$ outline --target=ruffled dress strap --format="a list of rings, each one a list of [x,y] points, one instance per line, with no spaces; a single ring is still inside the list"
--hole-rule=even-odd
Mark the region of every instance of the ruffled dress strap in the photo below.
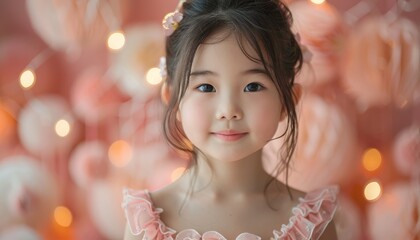
[[[339,190],[338,185],[325,188],[310,192],[303,198],[299,198],[299,204],[292,209],[292,216],[289,220],[289,224],[285,225],[283,224],[280,231],[275,230],[274,233],[275,240],[302,240],[307,239],[314,240],[319,239],[323,232],[334,216],[337,206],[337,197]]]
[[[173,235],[175,234],[175,230],[169,228],[162,222],[160,218],[160,214],[163,210],[159,208],[154,208],[151,199],[149,192],[146,190],[141,190],[123,189],[123,196],[122,207],[124,211],[128,226],[130,230],[133,235],[139,235],[144,234],[142,240],[173,240]]]

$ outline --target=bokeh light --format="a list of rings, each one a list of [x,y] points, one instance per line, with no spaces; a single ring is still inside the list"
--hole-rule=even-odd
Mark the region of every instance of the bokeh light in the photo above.
[[[125,42],[125,37],[123,33],[121,32],[115,32],[111,34],[110,34],[108,38],[108,47],[113,50],[118,50],[122,48],[124,46]]]
[[[368,171],[374,171],[378,169],[381,165],[382,161],[382,156],[379,150],[378,150],[374,148],[370,148],[364,152],[362,160],[363,167]]]
[[[55,131],[58,136],[63,137],[67,136],[70,133],[71,127],[68,121],[64,119],[60,119],[60,120],[56,122],[55,127]]]
[[[15,130],[15,120],[12,114],[5,104],[4,106],[0,101],[0,143],[1,143],[3,139],[7,138],[12,135],[14,130]]]
[[[381,195],[382,192],[382,188],[380,184],[376,181],[372,181],[367,184],[364,189],[364,195],[367,201],[374,201],[378,199]]]
[[[326,1],[324,0],[311,0],[312,3],[317,4],[322,4]]]
[[[132,157],[133,151],[131,146],[127,141],[123,140],[117,140],[109,147],[108,154],[109,159],[114,166],[119,167],[123,167],[128,164]]]
[[[36,78],[35,72],[30,69],[26,69],[21,73],[20,78],[20,84],[23,88],[28,89],[32,87],[35,84]]]
[[[66,207],[62,206],[59,206],[55,208],[54,213],[54,218],[56,222],[59,226],[65,227],[69,227],[72,224],[73,218],[71,211]]]
[[[146,75],[146,79],[149,84],[154,85],[160,84],[162,81],[162,77],[159,68],[153,68],[149,69]]]

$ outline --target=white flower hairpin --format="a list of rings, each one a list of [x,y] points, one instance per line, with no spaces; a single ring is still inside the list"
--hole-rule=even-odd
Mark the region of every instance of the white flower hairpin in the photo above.
[[[162,25],[166,36],[170,36],[179,26],[179,24],[183,18],[183,14],[181,12],[182,6],[185,1],[186,0],[181,0],[178,5],[175,11],[170,13],[166,14],[162,21]],[[167,75],[166,57],[161,57],[160,60],[159,66],[162,79],[166,79]]]
[[[177,10],[176,11],[169,13],[165,16],[162,22],[162,25],[164,29],[166,35],[169,36],[178,28],[179,24],[183,17],[183,16],[184,15]]]
[[[181,0],[178,5],[175,11],[167,14],[165,16],[163,19],[162,24],[163,27],[166,35],[169,36],[178,28],[179,24],[183,18],[183,14],[181,12],[182,6],[185,1],[186,0]]]

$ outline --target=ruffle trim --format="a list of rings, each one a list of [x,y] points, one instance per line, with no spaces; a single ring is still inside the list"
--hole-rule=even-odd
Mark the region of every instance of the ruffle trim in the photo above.
[[[318,239],[321,235],[333,217],[337,208],[337,197],[339,190],[338,186],[330,186],[332,187],[325,188],[308,193],[305,197],[299,199],[299,204],[292,209],[292,216],[287,225],[283,224],[280,231],[275,230],[273,231],[275,240],[313,239]]]
[[[227,240],[225,237],[216,231],[208,231],[201,235],[195,230],[193,229],[186,229],[178,233],[175,240]],[[235,239],[238,240],[261,240],[261,237],[258,236],[254,234],[248,233],[244,232],[246,233],[242,233]]]
[[[337,206],[337,195],[340,189],[336,186],[333,186],[308,193],[305,197],[299,199],[299,204],[292,209],[292,215],[287,225],[282,225],[280,231],[274,230],[273,232],[275,240],[313,239],[318,239],[334,216]],[[154,208],[148,190],[139,190],[123,189],[123,200],[122,207],[124,210],[130,230],[133,235],[140,235],[144,233],[143,240],[174,240],[173,236],[176,234],[176,231],[166,226],[160,219],[160,213],[164,211],[160,208]],[[214,240],[214,239],[227,240],[224,236],[215,231],[209,231],[201,235],[195,229],[186,229],[179,232],[176,236],[175,240]],[[250,233],[242,233],[235,240],[261,240],[261,237]]]
[[[140,235],[144,233],[143,240],[173,240],[173,236],[176,232],[176,231],[166,226],[160,219],[160,213],[164,211],[159,208],[155,209],[151,201],[150,195],[147,190],[137,191],[139,190],[123,189],[123,198],[122,207],[124,210],[130,230],[133,235]]]

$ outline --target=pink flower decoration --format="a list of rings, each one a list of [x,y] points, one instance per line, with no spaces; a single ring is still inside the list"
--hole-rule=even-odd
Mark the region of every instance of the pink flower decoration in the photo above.
[[[50,218],[54,211],[54,207],[58,205],[59,201],[59,190],[57,185],[57,181],[52,172],[48,171],[44,166],[40,164],[38,159],[33,158],[26,155],[16,155],[1,159],[0,164],[1,194],[0,203],[0,239],[21,239],[19,238],[2,238],[3,231],[12,226],[17,226],[24,224],[28,227],[39,229],[49,226]]]
[[[294,18],[293,27],[293,31],[299,33],[298,41],[303,51],[305,63],[310,59],[310,64],[304,64],[302,70],[295,80],[306,87],[315,87],[328,82],[335,80],[338,75],[339,54],[344,36],[344,24],[338,11],[331,5],[327,3],[320,5],[314,4],[308,1],[294,1],[289,6]]]
[[[419,203],[420,205],[420,186],[416,183],[396,183],[396,184],[385,189],[381,198],[377,201],[369,206],[367,210],[367,222],[369,238],[373,240],[392,239],[414,239],[420,235],[420,222],[418,217],[420,213]]]
[[[334,221],[338,237],[338,239],[343,240],[347,240],[362,239],[362,217],[361,212],[357,205],[355,201],[348,196],[340,193],[338,201],[338,206],[336,214],[334,216]]]
[[[164,29],[166,35],[169,36],[178,28],[180,22],[183,18],[183,14],[178,11],[173,11],[175,12],[168,13],[164,18],[162,22],[162,25]]]
[[[70,157],[69,164],[69,171],[71,176],[77,185],[82,188],[86,188],[90,187],[93,182],[98,179],[103,178],[107,175],[107,149],[104,143],[97,141],[91,141],[89,142],[84,142],[79,144],[72,153]]]
[[[84,46],[94,46],[105,41],[110,29],[108,24],[121,22],[128,12],[126,1],[113,0],[107,1],[83,1],[73,0],[67,1],[45,0],[35,0],[33,1],[26,1],[26,9],[33,28],[38,35],[52,48],[56,50],[66,50],[79,49]]]
[[[0,234],[0,239],[17,239],[34,240],[38,240],[42,239],[40,235],[38,234],[36,230],[24,224],[20,224],[5,228]]]
[[[354,97],[358,104],[360,109],[364,110],[373,106],[384,106],[393,103],[401,107],[414,102],[418,101],[420,89],[420,82],[418,77],[420,73],[420,34],[415,24],[407,19],[400,18],[392,22],[388,21],[383,17],[376,16],[365,19],[356,26],[349,36],[343,56],[343,65],[342,78],[343,84],[347,92]]]
[[[165,45],[164,38],[162,38],[162,30],[160,24],[143,24],[141,25],[134,25],[125,29],[126,42],[125,43],[124,48],[117,52],[115,52],[112,58],[111,75],[119,89],[123,94],[137,99],[142,101],[159,92],[159,86],[149,84],[146,78],[147,72],[152,68],[156,67],[159,63],[159,58],[165,53]]]
[[[420,176],[420,125],[414,125],[400,132],[398,136],[394,145],[394,158],[395,164],[398,170],[402,173],[406,175],[410,175],[414,177]]]
[[[46,158],[53,158],[58,153],[66,153],[71,150],[78,139],[81,132],[80,125],[67,103],[66,99],[59,95],[43,95],[31,99],[20,112],[18,123],[18,134],[22,144],[29,152],[36,156],[42,156]],[[66,120],[71,126],[69,134],[64,138],[59,136],[56,132],[54,125],[61,119]]]
[[[101,69],[95,68],[90,68],[81,73],[75,80],[71,92],[71,101],[74,112],[82,119],[92,124],[100,122],[118,112],[119,106],[128,99],[118,88],[114,83],[112,78],[110,78],[103,73]]]
[[[102,236],[106,239],[120,239],[121,235],[124,231],[125,224],[125,220],[120,208],[119,205],[122,201],[121,191],[122,187],[116,178],[110,178],[107,180],[99,180],[92,183],[87,194],[87,207],[93,224]]]
[[[357,156],[357,152],[356,137],[354,133],[354,127],[352,123],[345,113],[340,109],[338,105],[331,103],[315,95],[308,94],[301,101],[299,108],[299,123],[300,127],[297,146],[294,156],[291,162],[289,174],[289,184],[293,187],[307,191],[313,190],[328,185],[342,183],[350,180],[355,171],[355,165],[353,161]],[[268,172],[272,172],[278,162],[279,150],[283,143],[283,137],[269,142],[264,148],[264,152],[263,161]],[[280,136],[284,131],[284,122],[280,123],[275,137]],[[279,179],[284,180],[285,175],[283,172]]]

